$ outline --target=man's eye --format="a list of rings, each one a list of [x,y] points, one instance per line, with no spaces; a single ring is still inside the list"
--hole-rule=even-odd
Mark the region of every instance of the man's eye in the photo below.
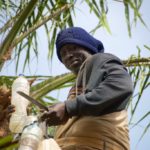
[[[63,49],[60,53],[61,56],[65,56],[66,55],[66,51],[64,50]]]

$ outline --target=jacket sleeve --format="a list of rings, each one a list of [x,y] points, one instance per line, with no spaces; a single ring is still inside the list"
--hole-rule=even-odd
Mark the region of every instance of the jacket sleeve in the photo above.
[[[113,59],[110,59],[104,63],[102,67],[99,66],[101,65],[97,65],[97,67],[93,68],[90,79],[90,81],[94,81],[95,77],[100,76],[98,77],[103,78],[103,80],[97,79],[97,86],[92,89],[87,89],[86,93],[84,94],[78,95],[75,100],[65,102],[67,111],[69,115],[70,116],[87,115],[91,115],[96,116],[104,114],[111,112],[118,111],[124,109],[127,103],[128,102],[133,90],[132,86],[132,82],[130,77],[126,70],[121,63],[117,60]]]

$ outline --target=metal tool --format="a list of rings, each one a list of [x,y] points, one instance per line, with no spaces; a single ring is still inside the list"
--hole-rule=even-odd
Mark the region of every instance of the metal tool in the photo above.
[[[48,111],[48,107],[45,106],[39,102],[28,95],[23,92],[19,91],[17,91],[18,94],[22,96],[26,99],[28,100],[39,107],[40,108],[45,110]]]

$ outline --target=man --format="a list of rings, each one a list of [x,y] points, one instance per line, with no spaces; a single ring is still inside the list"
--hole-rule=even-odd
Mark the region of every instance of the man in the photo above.
[[[41,119],[46,121],[48,125],[59,125],[55,135],[55,139],[59,145],[63,150],[129,150],[129,142],[128,127],[126,107],[132,93],[132,82],[128,73],[126,69],[120,60],[120,59],[115,56],[110,54],[104,53],[104,48],[102,43],[98,40],[93,37],[89,34],[83,29],[78,27],[73,27],[66,29],[62,30],[58,35],[56,42],[57,54],[60,61],[70,70],[77,75],[76,82],[74,86],[70,90],[67,100],[49,107],[49,112],[44,112]]]

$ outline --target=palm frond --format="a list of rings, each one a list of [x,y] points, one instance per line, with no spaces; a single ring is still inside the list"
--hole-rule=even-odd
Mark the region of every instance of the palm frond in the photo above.
[[[139,143],[147,132],[150,127],[150,123],[148,123],[143,132],[141,136],[138,141],[138,143]]]
[[[125,9],[126,23],[127,23],[128,33],[129,37],[131,37],[131,24],[132,22],[130,17],[131,15],[132,10],[134,14],[133,20],[136,26],[137,20],[139,20],[146,28],[147,26],[142,17],[140,13],[140,8],[142,4],[143,1],[138,1],[138,2],[135,0],[136,1],[128,0],[123,0],[123,2]]]
[[[150,75],[150,58],[146,59],[145,58],[141,58],[141,49],[137,46],[138,51],[138,55],[137,57],[135,56],[130,57],[130,58],[127,63],[126,61],[126,66],[128,66],[130,73],[131,76],[133,80],[133,84],[134,88],[135,89],[139,91],[136,93],[134,93],[133,97],[129,104],[131,104],[129,105],[133,107],[130,107],[131,111],[130,124],[132,120],[136,111],[144,91],[149,87],[149,82],[150,78],[149,73]],[[140,59],[140,63],[139,61]],[[125,64],[125,61],[124,62]]]
[[[97,18],[98,18],[99,22],[97,25],[91,32],[95,32],[98,28],[99,30],[99,27],[104,27],[108,32],[109,33],[111,34],[111,32],[107,19],[107,11],[108,13],[107,1],[101,0],[99,0],[99,4],[94,0],[91,1],[89,0],[84,1],[86,2],[90,9],[91,14],[93,12]]]
[[[149,50],[150,50],[150,47],[146,45],[144,45],[145,48]]]
[[[60,87],[66,83],[74,80],[75,79],[75,75],[71,74],[65,74],[63,75],[54,77],[56,78],[51,78],[44,81],[36,85],[31,88],[31,93],[32,97],[35,97],[33,98],[38,99],[49,93],[51,91]]]
[[[127,25],[129,37],[131,37],[131,29],[130,20],[129,7],[126,1],[124,1],[125,11],[125,13]]]
[[[18,140],[14,140],[13,134],[7,136],[6,137],[0,138],[0,149],[2,149],[5,150],[3,149],[7,150],[11,150],[18,147],[19,143],[18,145]]]
[[[137,125],[142,121],[147,118],[150,114],[150,111],[148,112],[141,117],[131,128],[135,127]]]
[[[141,75],[140,86],[139,91],[136,102],[131,114],[132,115],[130,119],[130,123],[131,122],[136,110],[142,95],[145,89],[148,87],[147,84],[150,78],[150,76],[149,75],[143,75],[143,72],[145,74],[145,68],[146,70],[145,66],[143,69],[142,67]],[[147,68],[147,73],[150,74],[150,67]]]
[[[15,24],[12,28],[7,36],[0,47],[0,65],[2,65],[5,60],[9,59],[11,51],[12,51],[12,42],[23,25],[23,24],[28,16],[31,14],[37,2],[37,0],[33,1],[30,1],[30,2],[27,6],[23,11],[21,15],[19,17]]]

